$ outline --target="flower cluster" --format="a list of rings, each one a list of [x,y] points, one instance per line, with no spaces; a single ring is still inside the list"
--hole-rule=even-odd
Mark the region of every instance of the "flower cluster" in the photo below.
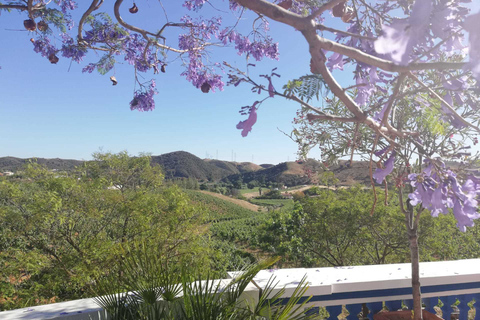
[[[149,70],[152,65],[156,64],[157,60],[152,53],[150,48],[148,48],[146,53],[147,61],[145,61],[144,51],[147,44],[146,40],[138,34],[135,34],[128,36],[124,44],[125,49],[125,53],[124,60],[128,62],[130,65],[134,65],[136,70],[141,72],[145,72]]]
[[[128,31],[119,28],[108,21],[103,23],[97,22],[94,28],[85,32],[83,39],[88,42],[92,44],[103,43],[107,44],[111,46],[115,46],[124,39],[128,36]]]
[[[180,73],[197,88],[202,88],[202,91],[206,93],[211,89],[215,92],[215,89],[223,90],[224,83],[221,76],[216,73],[215,67],[221,66],[218,63],[213,66],[205,66],[203,57],[205,49],[206,41],[217,35],[221,22],[221,18],[213,18],[209,20],[194,20],[187,15],[182,18],[182,22],[186,24],[185,28],[189,30],[189,33],[179,35],[179,48],[183,50],[188,50],[188,61],[186,70]]]
[[[155,102],[153,96],[158,93],[156,89],[156,84],[154,80],[152,80],[148,88],[149,89],[142,87],[143,90],[138,90],[135,92],[133,100],[130,103],[130,107],[131,111],[136,110],[143,112],[144,111],[153,111],[155,107]]]
[[[97,65],[93,63],[90,63],[83,68],[82,69],[82,73],[91,73],[96,69]]]
[[[197,11],[200,10],[207,1],[208,0],[188,0],[184,2],[183,6],[187,8],[189,10],[193,10]]]
[[[462,0],[444,1],[418,0],[413,4],[410,16],[406,19],[396,19],[389,25],[382,25],[382,34],[375,43],[375,48],[377,53],[386,55],[393,61],[404,65],[410,62],[412,57],[419,57],[424,56],[430,58],[439,58],[443,55],[449,57],[456,54],[464,48],[463,44],[462,23],[469,11],[467,8],[461,6]],[[465,30],[476,33],[478,29],[478,21],[466,19]],[[440,46],[435,46],[438,38],[443,40]],[[474,39],[474,43],[479,42]]]
[[[458,180],[457,176],[454,172],[446,168],[444,163],[439,160],[430,159],[425,161],[426,168],[419,174],[410,174],[408,178],[415,191],[409,195],[410,202],[413,206],[422,203],[422,207],[430,211],[432,216],[436,217],[440,213],[447,214],[451,208],[457,221],[457,226],[461,231],[465,231],[467,226],[474,226],[473,220],[480,218],[480,215],[477,211],[478,203],[476,199],[480,194],[480,180],[474,176],[468,176],[462,186]]]
[[[278,43],[274,43],[271,37],[265,36],[263,41],[257,41],[251,42],[247,36],[244,36],[233,30],[227,29],[222,30],[218,36],[218,39],[225,45],[229,43],[234,43],[237,51],[239,55],[246,54],[253,56],[255,60],[259,61],[263,59],[263,57],[267,57],[271,59],[278,60],[279,56]]]
[[[67,12],[75,9],[76,7],[77,9],[77,4],[75,1],[71,0],[56,0],[54,1],[59,7],[60,5],[61,11],[65,14],[67,14]]]
[[[71,37],[66,34],[62,34],[63,44],[61,49],[62,55],[63,56],[79,63],[82,61],[87,52],[87,50],[75,44],[75,41]]]
[[[48,58],[51,54],[55,54],[58,50],[50,43],[50,39],[47,37],[40,37],[39,39],[32,41],[32,42],[34,46],[34,50],[36,53],[40,53],[43,57],[47,57]]]

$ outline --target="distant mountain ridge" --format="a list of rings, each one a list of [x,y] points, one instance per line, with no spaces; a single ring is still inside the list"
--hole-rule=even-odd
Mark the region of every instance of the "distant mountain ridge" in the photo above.
[[[180,178],[193,178],[199,180],[219,181],[227,176],[264,169],[262,167],[253,163],[245,162],[240,163],[210,159],[202,159],[190,153],[183,151],[177,151],[156,156],[151,156],[152,164],[158,164],[163,167],[165,175],[167,179]],[[5,171],[20,171],[28,162],[36,162],[45,166],[50,169],[63,170],[72,170],[76,167],[82,165],[84,161],[69,159],[63,159],[57,158],[53,159],[37,158],[32,158],[24,159],[13,157],[0,157],[0,172]]]
[[[70,159],[66,159],[54,158],[50,159],[42,158],[30,158],[24,159],[13,157],[0,157],[0,171],[16,171],[21,170],[24,166],[30,162],[36,162],[40,164],[45,166],[50,169],[65,170],[72,170],[76,167],[83,164],[85,161]]]
[[[153,164],[159,164],[163,168],[166,179],[191,178],[201,181],[237,181],[240,177],[245,184],[253,180],[261,182],[280,182],[288,186],[314,183],[318,182],[318,174],[324,170],[320,162],[312,159],[302,162],[284,162],[276,165],[266,164],[259,165],[248,162],[241,163],[212,159],[202,159],[190,153],[183,151],[178,151],[151,157]],[[65,170],[72,170],[77,166],[83,165],[84,161],[57,158],[53,159],[35,158],[23,159],[12,157],[1,157],[0,162],[0,172],[21,170],[24,165],[30,161],[36,161],[50,169]],[[355,161],[350,168],[348,161],[340,161],[338,165],[333,166],[328,169],[334,173],[340,185],[351,185],[355,183],[369,184],[370,182],[368,162]]]

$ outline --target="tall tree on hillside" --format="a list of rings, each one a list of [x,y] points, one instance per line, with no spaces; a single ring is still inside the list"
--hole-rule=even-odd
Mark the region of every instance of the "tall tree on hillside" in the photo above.
[[[203,221],[203,212],[191,205],[186,195],[177,187],[163,186],[163,174],[158,166],[152,167],[148,156],[130,157],[126,152],[118,154],[94,154],[95,159],[74,173],[56,174],[37,164],[30,164],[25,171],[23,179],[6,179],[0,182],[0,263],[3,267],[0,271],[0,309],[49,301],[82,297],[90,293],[90,287],[96,278],[111,272],[118,260],[122,259],[121,246],[142,241],[166,263],[174,267],[186,262],[201,265],[208,262],[208,253],[202,241],[202,231],[199,227]]]
[[[479,216],[477,198],[480,188],[480,180],[474,176],[470,166],[476,158],[471,157],[467,149],[478,143],[478,81],[480,77],[480,13],[471,14],[463,4],[466,0],[410,0],[388,1],[352,0],[288,0],[278,1],[256,0],[231,0],[227,2],[200,0],[187,0],[182,2],[187,15],[177,21],[167,21],[154,30],[146,30],[129,23],[126,18],[130,14],[142,14],[146,7],[134,5],[128,11],[120,0],[105,10],[104,0],[92,0],[89,7],[80,15],[73,31],[72,12],[77,8],[73,0],[32,0],[18,1],[8,0],[0,3],[0,10],[24,12],[24,27],[31,32],[33,49],[54,64],[64,58],[79,62],[99,55],[86,55],[90,50],[100,54],[100,59],[87,64],[83,71],[109,74],[114,86],[118,80],[111,74],[114,67],[121,58],[134,68],[138,87],[130,103],[131,110],[149,111],[155,108],[154,96],[157,92],[155,81],[141,82],[140,72],[166,73],[168,59],[180,58],[186,67],[181,75],[204,93],[223,89],[222,71],[226,71],[229,85],[251,85],[252,91],[266,94],[239,111],[248,118],[236,125],[242,136],[247,136],[257,121],[260,106],[268,98],[286,98],[301,106],[296,119],[300,127],[292,133],[292,138],[299,143],[301,156],[319,143],[326,166],[340,157],[364,157],[370,161],[370,173],[375,196],[375,183],[384,184],[390,179],[399,190],[399,205],[404,215],[411,251],[415,319],[421,319],[421,307],[418,262],[418,227],[421,215],[428,211],[435,216],[453,211],[461,231],[472,225]],[[279,59],[278,46],[268,34],[268,25],[272,20],[298,31],[295,35],[308,43],[311,73],[288,81],[283,92],[278,90],[279,72],[275,69],[257,79],[249,75],[254,63],[265,58]],[[226,46],[234,46],[238,53],[248,58],[243,70],[226,62],[214,61],[214,51]],[[202,9],[211,6],[230,6],[216,11],[221,17],[201,17]],[[463,161],[460,166],[450,166],[441,159],[459,159]],[[343,76],[337,70],[354,71],[353,79]],[[245,19],[251,28],[245,31],[240,27]],[[115,21],[105,13],[113,9]]]

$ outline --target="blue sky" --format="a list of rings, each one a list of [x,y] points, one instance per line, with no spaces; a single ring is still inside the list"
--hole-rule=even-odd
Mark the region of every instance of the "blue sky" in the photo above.
[[[0,156],[89,159],[92,153],[99,150],[116,152],[127,149],[129,153],[149,152],[154,155],[180,150],[185,150],[203,158],[208,154],[214,158],[232,160],[232,149],[238,161],[252,161],[252,156],[255,163],[276,163],[295,159],[297,145],[279,132],[277,127],[286,132],[293,130],[291,122],[298,107],[295,103],[277,98],[267,100],[258,112],[258,121],[247,138],[242,138],[235,125],[246,118],[238,113],[240,107],[251,104],[260,97],[250,92],[250,86],[226,87],[223,92],[204,94],[179,75],[183,69],[179,62],[169,65],[166,73],[156,76],[159,93],[156,97],[156,109],[152,112],[130,111],[129,105],[134,89],[133,67],[119,64],[116,69],[117,86],[112,86],[109,77],[96,74],[82,74],[81,69],[88,62],[94,62],[98,59],[93,53],[80,65],[61,58],[57,65],[53,65],[34,51],[30,41],[31,33],[24,31],[23,24],[26,13],[2,13],[0,20],[0,31],[2,35],[2,45],[0,49],[0,114],[2,121],[0,128]],[[255,72],[268,73],[273,67],[278,66],[282,79],[275,78],[275,85],[278,89],[290,78],[306,74],[309,69],[308,47],[300,34],[286,27],[272,22],[273,37],[280,42],[280,61],[263,61]],[[161,11],[153,15],[154,10],[161,10],[154,1],[146,2],[149,12],[140,18],[146,7],[139,3],[140,11],[136,17],[125,14],[126,20],[136,18],[138,23],[150,21],[144,26],[154,30],[160,28],[152,22],[160,20],[159,26],[164,23]],[[231,47],[215,51],[220,61],[226,60],[243,68],[246,58],[237,55]],[[169,18],[185,13],[178,4],[173,11],[169,10]],[[150,80],[153,72],[144,76]]]
[[[256,163],[277,163],[296,159],[297,146],[276,128],[290,133],[298,104],[280,98],[268,99],[259,109],[257,123],[248,137],[242,138],[235,125],[246,118],[238,113],[240,107],[251,104],[260,97],[250,92],[250,86],[227,87],[221,92],[204,94],[179,75],[183,69],[178,61],[167,66],[167,73],[155,76],[159,93],[156,97],[156,109],[152,112],[129,111],[129,101],[133,98],[134,80],[133,68],[128,65],[117,65],[116,70],[117,86],[112,86],[109,77],[96,74],[82,74],[81,69],[89,62],[94,62],[98,59],[93,52],[80,65],[61,58],[57,65],[53,65],[34,51],[29,39],[33,36],[22,28],[26,13],[11,12],[0,15],[0,30],[2,41],[0,48],[0,116],[2,120],[0,127],[0,156],[90,159],[92,153],[101,148],[105,151],[118,152],[125,149],[132,154],[146,152],[156,155],[179,150],[188,151],[202,158],[208,156],[225,160],[232,160],[232,150],[238,161],[252,161]],[[273,38],[280,43],[280,61],[265,61],[257,63],[256,74],[268,73],[276,66],[282,78],[274,78],[274,85],[278,90],[289,79],[309,73],[308,45],[300,34],[289,27],[273,22],[271,26]],[[156,31],[165,21],[157,1],[138,1],[140,12],[136,15],[123,14],[127,21]],[[245,64],[245,58],[237,55],[232,48],[217,50],[213,57],[220,61],[226,60],[242,68]],[[180,1],[175,1],[171,8],[167,7],[170,20],[185,13],[180,6]],[[352,74],[347,71],[341,76],[345,80],[352,79]],[[80,11],[88,7],[88,2],[80,3]],[[311,157],[319,157],[319,152],[312,152]],[[341,21],[335,27],[345,28]],[[227,2],[222,0],[219,5],[225,6]],[[150,80],[152,72],[144,76]],[[250,27],[251,19],[244,22]]]

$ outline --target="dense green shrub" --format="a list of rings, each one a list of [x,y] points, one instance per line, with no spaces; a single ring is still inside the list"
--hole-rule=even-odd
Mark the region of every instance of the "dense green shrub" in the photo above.
[[[122,257],[118,250],[121,245],[134,241],[144,241],[151,249],[171,264],[190,263],[209,267],[209,249],[204,247],[203,230],[200,226],[205,219],[202,209],[194,206],[186,195],[176,186],[167,187],[163,183],[163,175],[158,166],[151,167],[149,157],[130,157],[125,153],[115,154],[96,154],[94,160],[70,174],[58,174],[33,163],[26,168],[23,179],[5,179],[0,182],[0,279],[0,309],[15,308],[47,302],[83,297],[87,295],[95,277],[110,273],[112,266]]]

